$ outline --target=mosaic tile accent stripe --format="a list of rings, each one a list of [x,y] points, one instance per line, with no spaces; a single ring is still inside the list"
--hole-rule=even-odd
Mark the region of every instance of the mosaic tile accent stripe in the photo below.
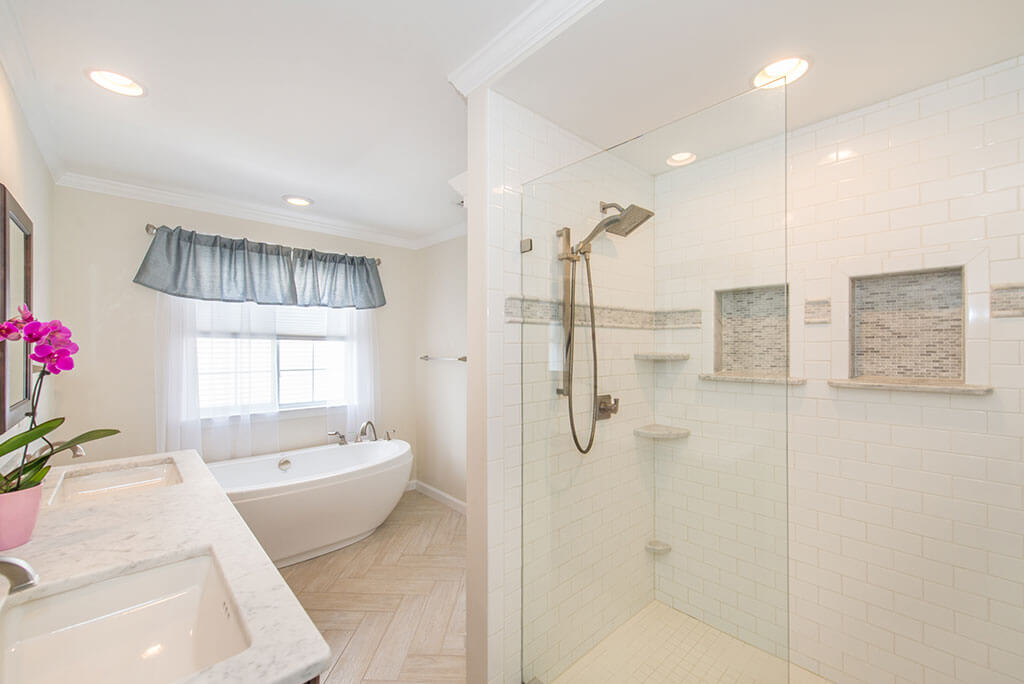
[[[650,329],[701,328],[701,313],[700,309],[658,311],[595,306],[595,318],[598,327],[615,328]],[[562,303],[558,301],[533,298],[509,297],[505,299],[505,312],[506,322],[520,323],[543,324],[561,320],[562,312]],[[589,306],[576,306],[576,323],[589,323],[590,317]]]
[[[831,299],[822,299],[820,300],[805,300],[805,324],[831,324]]]
[[[741,372],[752,375],[786,375],[788,330],[787,323],[787,297],[785,285],[720,291],[716,293],[716,372]]]
[[[852,377],[875,376],[894,378],[939,378],[962,379],[964,374],[964,312],[962,268],[948,270],[873,276],[852,279],[851,349],[852,353]]]
[[[1024,284],[1013,284],[1011,285],[1000,285],[992,287],[990,304],[992,317],[1024,317]]]
[[[701,311],[698,309],[688,309],[686,310],[658,310],[654,311],[654,325],[655,329],[698,328],[702,327]]]

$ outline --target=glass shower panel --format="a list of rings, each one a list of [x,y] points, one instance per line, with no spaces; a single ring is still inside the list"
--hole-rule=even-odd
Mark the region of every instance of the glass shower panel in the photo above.
[[[699,681],[757,673],[758,681],[787,681],[788,619],[786,436],[788,335],[786,270],[785,87],[748,92],[523,185],[522,236],[534,245],[522,258],[522,293],[508,309],[522,324],[523,681],[543,684]],[[568,419],[571,392],[576,440]]]

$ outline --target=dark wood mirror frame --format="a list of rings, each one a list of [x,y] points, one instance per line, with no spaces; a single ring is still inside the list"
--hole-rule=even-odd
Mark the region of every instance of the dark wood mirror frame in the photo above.
[[[24,237],[24,264],[22,269],[24,277],[24,303],[32,308],[32,223],[27,214],[4,185],[0,185],[0,215],[2,219],[2,234],[0,238],[0,320],[6,320],[16,314],[17,304],[8,307],[8,295],[12,270],[10,260],[11,231],[18,230]],[[31,363],[28,357],[28,345],[20,343],[0,343],[0,366],[3,380],[0,384],[0,404],[3,408],[0,429],[6,431],[26,416],[30,407],[30,393],[32,384]],[[19,389],[12,392],[11,371],[9,357],[11,353],[25,354],[23,363],[24,377]],[[15,392],[20,396],[10,396]]]

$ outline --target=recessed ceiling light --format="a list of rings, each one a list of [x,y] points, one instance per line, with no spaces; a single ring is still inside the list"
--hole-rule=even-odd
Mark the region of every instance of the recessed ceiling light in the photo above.
[[[285,195],[281,198],[288,204],[298,207],[307,207],[313,204],[312,200],[304,197],[292,195]]]
[[[694,162],[697,158],[695,154],[691,152],[681,152],[670,155],[666,160],[666,163],[670,166],[678,167],[687,165]]]
[[[758,88],[774,88],[791,83],[805,74],[809,67],[808,62],[801,58],[793,57],[777,61],[763,68],[754,78],[754,86]]]
[[[124,96],[138,97],[145,94],[145,89],[139,84],[130,78],[119,73],[103,70],[93,70],[88,72],[88,77],[97,85],[105,89]]]

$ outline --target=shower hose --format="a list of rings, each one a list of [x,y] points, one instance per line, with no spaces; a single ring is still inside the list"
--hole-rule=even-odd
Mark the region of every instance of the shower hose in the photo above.
[[[584,251],[582,255],[585,261],[588,290],[589,311],[593,366],[593,382],[592,386],[593,398],[591,410],[590,434],[585,447],[581,445],[575,422],[574,409],[573,377],[574,371],[574,344],[576,301],[576,270],[577,260],[572,260],[569,310],[568,317],[569,323],[566,344],[566,352],[568,371],[566,386],[569,420],[572,438],[578,451],[585,455],[593,448],[596,432],[598,379],[597,370],[597,354],[592,277],[589,251]]]

